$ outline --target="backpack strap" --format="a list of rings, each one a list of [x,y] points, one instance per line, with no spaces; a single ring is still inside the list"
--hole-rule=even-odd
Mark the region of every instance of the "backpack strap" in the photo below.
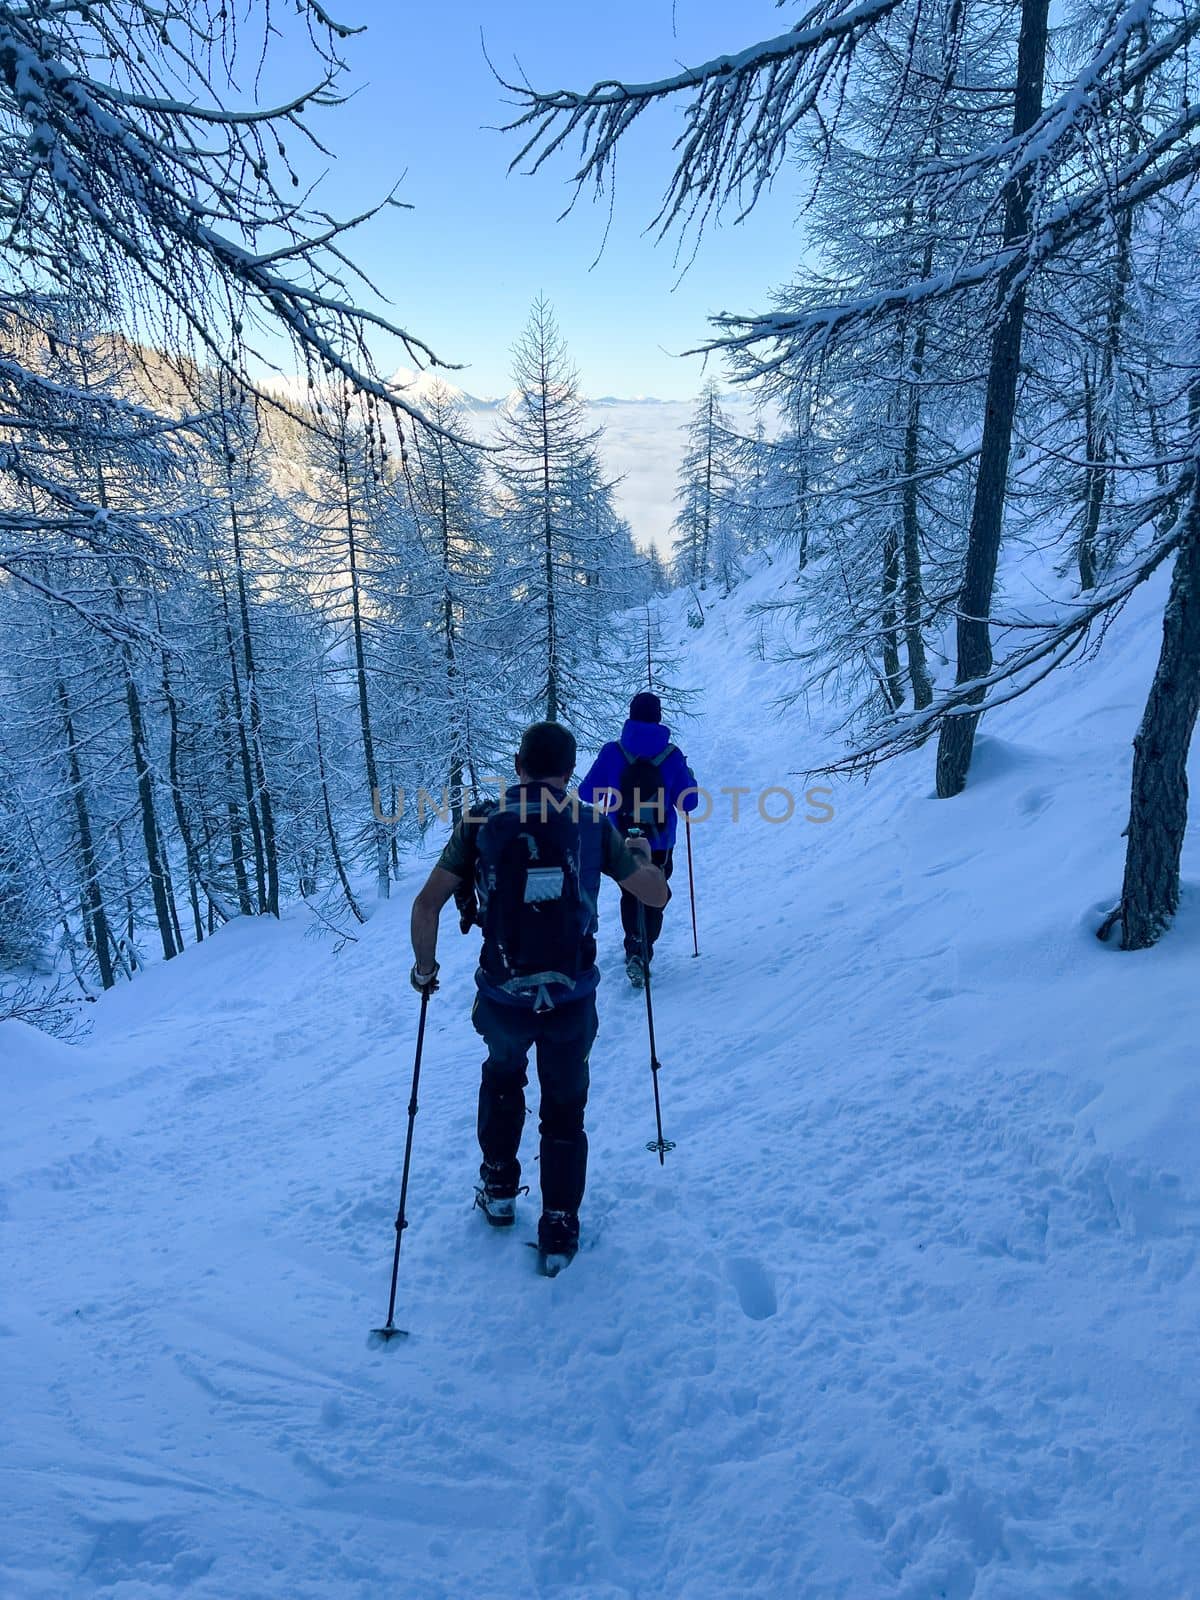
[[[630,754],[621,741],[617,741],[617,747],[628,765],[637,760],[645,760],[655,767],[660,766],[677,748],[669,742],[657,756],[636,757]]]
[[[498,803],[487,798],[481,803],[474,803],[465,809],[464,818],[464,841],[470,853],[472,868],[472,876],[479,853],[479,839],[483,828],[500,809]]]
[[[487,800],[480,805],[474,801],[465,811],[470,820],[463,823],[463,836],[467,857],[466,872],[452,895],[460,916],[460,929],[464,933],[479,923],[478,888],[478,872],[480,860],[479,837],[483,827],[497,809],[494,802]]]

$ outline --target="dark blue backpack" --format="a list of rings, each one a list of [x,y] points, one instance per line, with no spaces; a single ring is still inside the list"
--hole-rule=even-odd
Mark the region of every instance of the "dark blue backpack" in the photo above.
[[[530,794],[527,807],[509,796],[504,807],[496,807],[481,825],[477,838],[476,881],[483,941],[480,969],[489,983],[520,1001],[530,999],[540,1008],[550,1004],[550,985],[572,990],[580,974],[594,965],[593,913],[583,891],[581,827],[569,808],[559,812],[549,791]]]

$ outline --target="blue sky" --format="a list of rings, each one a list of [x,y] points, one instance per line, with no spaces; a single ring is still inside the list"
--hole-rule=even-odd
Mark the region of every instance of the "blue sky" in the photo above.
[[[601,261],[589,271],[603,238],[607,209],[582,196],[572,216],[555,221],[569,195],[569,161],[561,158],[534,178],[506,174],[517,144],[493,129],[506,118],[503,96],[482,55],[480,32],[497,67],[507,73],[516,59],[536,85],[582,87],[602,76],[651,79],[786,29],[797,13],[761,0],[649,0],[454,0],[416,5],[404,0],[338,0],[334,14],[368,29],[346,47],[358,93],[347,106],[317,114],[319,131],[338,157],[319,193],[326,208],[345,215],[361,208],[404,174],[400,195],[414,210],[388,212],[358,234],[354,253],[393,303],[398,318],[448,359],[469,364],[456,381],[470,392],[489,396],[508,389],[509,352],[538,291],[551,299],[588,393],[687,398],[703,381],[699,363],[674,356],[705,336],[707,315],[721,309],[758,309],[800,256],[794,181],[787,171],[746,224],[707,232],[697,258],[679,286],[672,242],[657,245],[643,231],[655,211],[667,176],[679,110],[644,118],[621,155],[613,223]],[[295,45],[281,45],[271,63],[272,92],[305,83],[311,65]],[[395,365],[401,352],[384,348],[382,358]]]

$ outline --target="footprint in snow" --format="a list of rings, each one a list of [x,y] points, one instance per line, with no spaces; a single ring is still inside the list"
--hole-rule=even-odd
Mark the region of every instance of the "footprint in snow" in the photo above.
[[[773,1275],[757,1259],[739,1256],[726,1260],[726,1271],[737,1294],[743,1313],[752,1320],[759,1321],[772,1317],[777,1311],[777,1298]]]
[[[1037,818],[1052,804],[1054,797],[1053,791],[1048,788],[1034,788],[1025,792],[1018,801],[1018,808],[1022,814],[1032,820]]]

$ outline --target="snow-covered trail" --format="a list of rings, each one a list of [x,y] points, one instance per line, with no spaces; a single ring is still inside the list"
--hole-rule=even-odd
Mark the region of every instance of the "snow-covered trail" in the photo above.
[[[5,1409],[1,1594],[269,1596],[544,1597],[873,1596],[1181,1600],[1200,1591],[1195,1134],[1199,919],[1194,892],[1169,942],[1147,959],[1097,947],[1083,914],[1117,878],[1124,750],[1149,665],[1133,637],[1101,685],[997,720],[969,794],[948,806],[929,800],[918,764],[837,794],[831,823],[730,821],[727,797],[696,835],[703,957],[691,961],[683,870],[655,978],[665,1126],[678,1148],[657,1166],[643,1006],[621,983],[615,903],[607,901],[583,1253],[554,1283],[533,1274],[531,1200],[513,1237],[489,1231],[471,1210],[478,1041],[467,1023],[475,942],[443,926],[443,989],[431,1005],[397,1315],[413,1337],[380,1354],[365,1339],[385,1308],[417,1004],[406,983],[409,884],[338,957],[291,918],[279,926],[240,925],[102,1002],[89,1045],[73,1050],[6,1026],[3,1104]],[[710,686],[686,742],[705,781],[785,785],[804,756],[770,706],[774,669],[754,659],[740,599],[688,641],[687,678]]]

